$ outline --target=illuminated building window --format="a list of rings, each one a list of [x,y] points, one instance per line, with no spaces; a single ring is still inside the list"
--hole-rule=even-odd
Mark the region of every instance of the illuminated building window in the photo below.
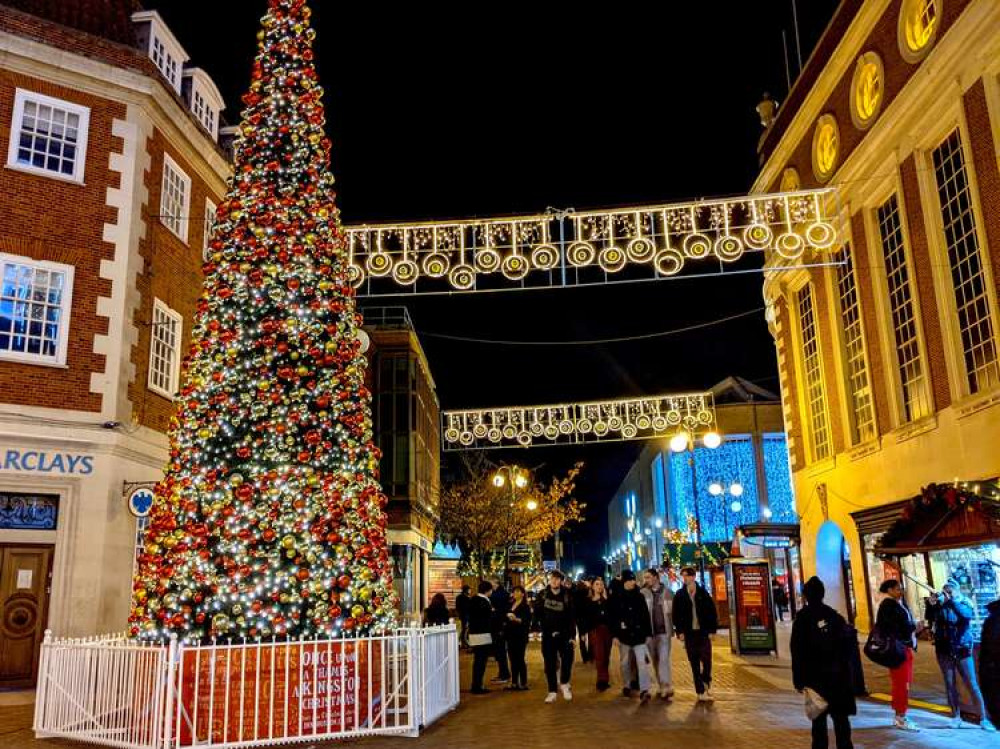
[[[934,171],[941,208],[944,233],[954,291],[969,393],[975,393],[1000,382],[988,287],[977,231],[977,222],[973,211],[969,177],[964,158],[960,133],[956,128],[933,152]]]
[[[902,422],[909,422],[928,415],[931,411],[925,367],[919,345],[916,318],[897,196],[893,195],[877,209],[877,222],[882,245],[888,290],[889,304],[902,397]]]
[[[154,299],[153,316],[151,327],[150,358],[149,362],[148,387],[155,392],[172,399],[178,391],[181,356],[181,340],[182,316],[159,300]]]
[[[163,172],[161,189],[160,220],[170,231],[183,241],[187,241],[191,192],[191,180],[169,156],[164,154]]]
[[[816,177],[820,182],[827,182],[833,174],[838,164],[840,145],[839,129],[835,118],[828,113],[819,118],[816,125],[812,145],[813,170]]]
[[[74,270],[72,266],[33,260],[22,257],[0,254],[0,359],[37,364],[65,365],[66,356]]]
[[[771,512],[771,521],[777,523],[796,523],[798,519],[790,476],[789,457],[786,436],[782,434],[764,434],[762,443],[764,462],[764,472],[767,489],[768,505]]]
[[[899,47],[904,59],[911,63],[919,61],[930,49],[940,26],[941,8],[944,0],[904,0],[900,12],[898,30]]]
[[[783,171],[779,188],[779,192],[791,192],[801,189],[801,181],[797,169],[793,167],[789,167]]]
[[[856,127],[860,129],[865,129],[870,126],[875,119],[883,103],[884,79],[883,65],[880,57],[874,52],[867,52],[859,58],[856,65],[851,88],[851,109],[852,119]]]
[[[807,424],[810,436],[813,460],[822,460],[832,456],[832,446],[828,411],[822,376],[821,360],[812,289],[808,283],[797,294],[797,305],[799,320],[803,372],[804,376],[807,413]]]
[[[842,325],[841,332],[847,388],[851,406],[851,444],[859,444],[875,438],[875,422],[871,388],[865,352],[856,278],[850,246],[845,246],[839,253],[836,275]]]

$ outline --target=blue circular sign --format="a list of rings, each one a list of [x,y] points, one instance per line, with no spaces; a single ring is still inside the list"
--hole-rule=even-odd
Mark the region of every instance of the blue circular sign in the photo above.
[[[131,513],[137,517],[144,517],[148,516],[152,506],[154,497],[152,490],[148,488],[142,487],[132,491],[128,499],[128,506]]]

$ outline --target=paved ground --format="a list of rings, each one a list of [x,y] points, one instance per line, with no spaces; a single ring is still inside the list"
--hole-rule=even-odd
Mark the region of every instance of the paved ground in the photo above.
[[[577,666],[574,672],[574,701],[544,705],[545,689],[537,644],[532,646],[529,659],[530,692],[509,693],[498,690],[476,697],[463,690],[461,707],[428,729],[420,739],[388,738],[346,742],[361,749],[398,749],[404,746],[450,749],[529,747],[568,749],[635,749],[673,745],[688,749],[755,749],[809,747],[809,726],[803,714],[799,696],[792,691],[786,658],[745,659],[732,656],[724,639],[718,637],[715,648],[717,701],[710,705],[695,702],[689,671],[678,647],[674,649],[674,674],[678,694],[672,703],[656,701],[644,707],[621,696],[618,674],[613,670],[614,690],[599,695],[594,688],[596,677],[592,665]],[[942,714],[918,708],[911,715],[924,730],[918,734],[903,734],[889,727],[891,712],[887,705],[874,700],[862,700],[859,705],[859,715],[854,721],[856,746],[860,749],[935,749],[1000,748],[1000,736],[975,729],[947,730]],[[35,741],[30,731],[31,711],[30,696],[0,694],[0,749],[38,749],[74,746],[61,741]],[[927,652],[918,660],[918,697],[943,702],[940,678]],[[873,691],[888,691],[887,679],[876,669],[868,673],[868,687]],[[462,656],[463,687],[467,688],[471,658]],[[322,745],[331,749],[345,742]],[[487,675],[496,675],[494,664]]]

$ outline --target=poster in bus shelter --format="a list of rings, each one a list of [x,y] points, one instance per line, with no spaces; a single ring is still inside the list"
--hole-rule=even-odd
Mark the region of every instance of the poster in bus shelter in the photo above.
[[[386,717],[384,713],[382,639],[332,642],[254,643],[183,649],[180,667],[180,721],[177,730],[182,748],[206,743],[216,744],[329,735],[382,724]]]
[[[770,571],[768,562],[763,560],[734,560],[729,563],[732,584],[731,615],[731,626],[736,627],[731,637],[736,652],[745,654],[777,652],[777,641],[771,596]]]

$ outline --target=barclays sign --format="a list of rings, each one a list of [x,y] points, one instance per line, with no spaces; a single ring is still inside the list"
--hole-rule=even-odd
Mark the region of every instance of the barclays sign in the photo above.
[[[85,476],[94,473],[94,456],[59,452],[10,449],[0,449],[0,470],[32,473]]]

